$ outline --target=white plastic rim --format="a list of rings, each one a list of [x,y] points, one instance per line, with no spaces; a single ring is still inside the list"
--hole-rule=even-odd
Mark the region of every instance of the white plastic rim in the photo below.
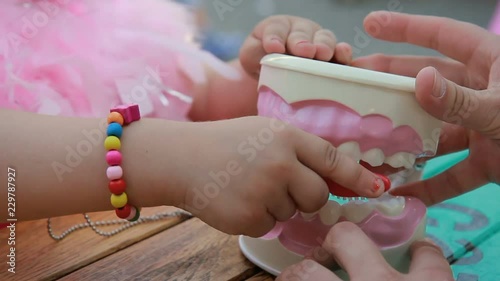
[[[294,71],[317,76],[322,76],[328,78],[333,78],[350,82],[391,89],[412,93],[415,91],[415,78],[407,77],[364,69],[326,62],[280,54],[270,54],[261,59],[261,65]]]

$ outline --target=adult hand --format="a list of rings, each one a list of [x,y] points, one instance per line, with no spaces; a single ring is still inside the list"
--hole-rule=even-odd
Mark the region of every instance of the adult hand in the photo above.
[[[391,192],[396,195],[415,196],[424,201],[428,206],[467,192],[491,182],[500,184],[500,117],[500,37],[476,25],[447,18],[404,14],[380,11],[369,14],[364,21],[365,31],[375,38],[392,42],[404,42],[435,50],[450,58],[429,57],[372,55],[354,60],[352,65],[358,67],[402,75],[416,77],[416,97],[421,106],[430,114],[445,122],[440,139],[438,155],[469,149],[469,156],[463,161],[439,175],[427,180],[406,185]]]
[[[411,266],[408,274],[403,274],[397,271],[388,264],[375,244],[365,235],[361,229],[351,222],[342,222],[333,226],[326,238],[321,249],[314,251],[313,257],[305,259],[299,263],[289,267],[280,274],[276,281],[304,281],[308,280],[315,281],[319,280],[326,281],[338,281],[342,280],[329,269],[335,261],[347,272],[351,281],[419,281],[423,280],[434,281],[454,281],[451,269],[440,248],[432,243],[425,241],[417,241],[411,247]]]

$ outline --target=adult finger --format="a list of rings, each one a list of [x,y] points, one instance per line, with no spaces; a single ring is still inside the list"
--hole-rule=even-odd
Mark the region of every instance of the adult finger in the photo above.
[[[336,281],[340,281],[342,280],[338,277],[331,271],[314,261],[309,259],[304,259],[304,260],[287,268],[277,277],[276,281],[315,281],[319,280]]]
[[[446,79],[431,66],[422,70],[416,77],[416,96],[419,103],[428,113],[445,122],[466,127],[470,129],[475,130],[495,139],[500,139],[500,95],[491,93],[493,90],[476,91],[468,88],[462,87],[453,82]]]
[[[469,146],[469,134],[467,129],[461,126],[456,125],[447,123],[444,123],[441,132],[438,146],[435,157],[436,157],[452,153],[461,151],[467,149]]]
[[[383,11],[371,12],[364,20],[365,30],[372,36],[378,39],[395,42],[403,42],[433,49],[448,57],[473,67],[471,70],[476,72],[483,77],[487,77],[492,63],[491,58],[491,47],[494,40],[494,36],[483,28],[473,24],[442,17],[415,15]]]
[[[348,274],[351,280],[387,280],[398,275],[397,271],[388,264],[382,255],[379,249],[366,235],[361,229],[351,222],[341,222],[334,225],[328,234],[323,244],[323,248],[333,256],[339,264]]]
[[[411,77],[416,77],[419,72],[426,67],[431,66],[437,69],[445,78],[454,82],[460,85],[472,88],[484,89],[488,85],[478,85],[476,81],[480,81],[480,79],[475,77],[470,77],[471,75],[464,64],[453,60],[437,57],[415,56],[393,56],[381,54],[368,55],[370,56],[361,57],[353,61],[351,65],[357,67],[376,71]]]
[[[467,158],[444,172],[426,180],[420,181],[403,186],[390,191],[391,194],[398,196],[409,196],[416,197],[423,201],[428,206],[433,205],[465,193],[484,185],[488,182],[483,171],[479,168]]]
[[[449,264],[440,248],[432,242],[424,240],[420,241],[414,242],[410,248],[411,256],[411,263],[409,271],[409,275],[419,276],[421,280],[453,280],[453,275]]]
[[[298,159],[302,163],[323,177],[331,180],[342,186],[352,190],[361,196],[368,197],[379,197],[384,191],[384,183],[380,178],[359,164],[351,158],[338,151],[333,145],[321,138],[305,132],[296,128],[292,128],[294,135],[290,138],[294,143]]]
[[[337,263],[334,257],[327,251],[324,248],[320,247],[314,247],[314,248],[308,251],[304,256],[305,258],[314,260],[315,261],[325,267],[328,268],[333,271],[339,270],[341,269],[339,265]]]

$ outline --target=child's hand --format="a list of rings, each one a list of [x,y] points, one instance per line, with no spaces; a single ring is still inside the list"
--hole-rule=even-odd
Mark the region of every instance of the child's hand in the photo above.
[[[169,182],[173,185],[184,187],[185,195],[176,205],[192,213],[213,227],[230,234],[243,234],[257,237],[265,234],[272,229],[277,221],[285,221],[294,215],[297,210],[309,213],[317,211],[327,202],[329,193],[327,185],[322,178],[328,178],[344,186],[349,186],[362,196],[375,197],[380,196],[384,189],[379,178],[348,157],[338,153],[332,145],[319,137],[312,135],[276,120],[260,117],[248,117],[246,118],[215,122],[208,126],[207,123],[188,123],[177,131],[179,138],[170,141],[179,142],[179,153],[174,151],[165,164],[173,167]]]
[[[335,36],[330,30],[324,29],[319,25],[312,21],[298,17],[280,15],[270,17],[264,20],[257,25],[251,35],[247,38],[240,51],[240,62],[244,69],[253,77],[257,78],[260,70],[260,60],[266,55],[272,53],[285,53],[296,56],[326,61],[333,61],[344,64],[350,64],[352,57],[352,51],[351,46],[346,43],[337,43]]]

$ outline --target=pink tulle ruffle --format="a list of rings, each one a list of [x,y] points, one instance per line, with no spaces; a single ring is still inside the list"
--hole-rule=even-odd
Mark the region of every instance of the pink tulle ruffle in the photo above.
[[[140,104],[142,115],[184,121],[190,108],[191,98],[187,91],[189,83],[201,83],[205,80],[204,65],[208,65],[229,78],[238,78],[238,74],[231,68],[208,53],[201,50],[195,41],[196,31],[191,14],[185,6],[166,0],[85,0],[35,0],[27,1],[5,0],[0,3],[0,52],[0,107],[54,115],[75,116],[105,116],[113,105],[132,102]]]
[[[500,2],[498,2],[497,5],[496,9],[493,15],[492,21],[490,23],[490,31],[496,34],[500,35]]]

